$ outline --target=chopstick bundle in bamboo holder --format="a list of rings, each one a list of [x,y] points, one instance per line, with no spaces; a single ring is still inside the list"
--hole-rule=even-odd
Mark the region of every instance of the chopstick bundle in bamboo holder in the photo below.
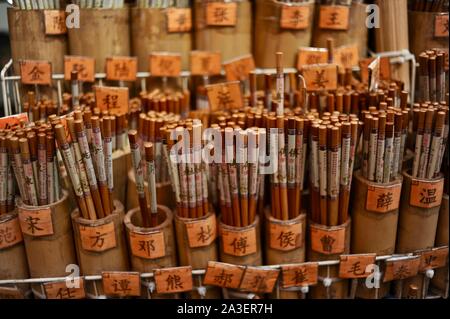
[[[264,0],[255,2],[256,8],[254,38],[254,54],[256,66],[262,68],[269,68],[275,66],[275,51],[281,51],[285,54],[284,67],[296,67],[297,52],[299,47],[309,47],[311,42],[313,25],[314,9],[314,1],[309,0],[301,1],[288,1]]]
[[[445,61],[448,60],[448,51],[434,49],[421,52],[417,58],[419,63],[418,74],[419,86],[418,84],[419,91],[418,101],[422,103],[429,102],[439,102],[447,100],[448,88],[448,83],[446,80],[448,73],[445,69]]]
[[[231,1],[217,0],[212,1],[208,0],[195,0],[195,6],[194,10],[195,18],[195,37],[196,49],[215,52],[218,51],[222,54],[222,60],[225,61],[245,55],[251,54],[252,42],[252,6],[251,1],[245,0],[233,0]]]
[[[155,51],[165,51],[181,53],[182,59],[182,69],[186,71],[189,67],[189,56],[192,46],[192,14],[188,0],[183,1],[168,2],[158,4],[154,1],[149,1],[137,2],[137,6],[131,8],[131,51],[133,55],[138,57],[138,71],[149,71],[148,60],[148,53]]]

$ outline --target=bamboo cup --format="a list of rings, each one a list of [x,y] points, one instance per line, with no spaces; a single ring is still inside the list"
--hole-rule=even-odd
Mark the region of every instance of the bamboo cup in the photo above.
[[[309,236],[309,242],[307,252],[307,257],[309,261],[338,260],[341,254],[349,254],[350,248],[351,219],[349,218],[344,224],[329,227],[311,222],[310,221],[308,230]],[[342,299],[347,298],[348,292],[348,280],[338,278],[339,270],[339,265],[319,267],[319,283],[315,286],[311,287],[311,291],[309,294],[310,299]],[[324,281],[325,277],[331,279],[331,284],[328,288],[324,286]]]
[[[449,194],[444,194],[442,199],[441,208],[439,214],[438,224],[437,228],[435,244],[436,247],[447,246],[449,245]],[[445,297],[448,295],[448,291],[449,274],[449,270],[448,265],[442,268],[436,269],[433,277],[431,282],[432,286],[438,289],[441,294]]]
[[[67,191],[62,190],[62,195],[60,200],[52,204],[41,206],[29,206],[24,204],[20,198],[17,199],[17,204],[20,224],[23,235],[30,274],[31,278],[42,278],[66,276],[66,267],[70,264],[77,264],[76,256],[69,212],[70,208]],[[33,292],[37,297],[41,296],[39,285],[32,285]]]
[[[266,249],[266,263],[269,265],[287,264],[304,263],[305,257],[306,212],[303,212],[293,219],[287,220],[279,220],[270,215],[270,210],[266,209],[265,212],[265,229],[266,239],[264,244]],[[274,297],[281,299],[300,299],[300,291],[293,291],[288,289],[276,288],[272,295]]]
[[[129,270],[128,252],[124,232],[123,222],[124,214],[124,207],[118,200],[114,200],[114,208],[113,213],[101,219],[93,220],[85,219],[81,217],[78,209],[75,209],[71,214],[79,263],[82,275],[99,275],[103,271],[125,271]],[[96,298],[103,293],[103,286],[96,281],[92,281],[90,286],[86,286],[86,291],[90,297]]]
[[[108,56],[130,56],[129,7],[125,7],[118,9],[104,9],[98,8],[80,9],[80,28],[72,28],[68,29],[69,46],[71,55],[79,55],[93,57],[95,60],[95,72],[100,73],[105,72],[105,61]]]
[[[158,226],[150,228],[142,227],[142,219],[139,208],[135,208],[131,210],[125,215],[124,222],[127,232],[128,244],[132,271],[136,271],[141,273],[152,272],[153,270],[168,267],[173,267],[177,266],[177,261],[174,230],[173,227],[173,215],[170,209],[164,206],[158,205]],[[140,291],[148,291],[141,297],[158,298],[170,298],[166,295],[150,294],[148,288],[144,288]]]
[[[24,279],[29,278],[29,274],[26,254],[24,245],[23,236],[20,229],[20,225],[17,213],[15,211],[0,216],[0,275],[0,279]],[[15,295],[18,298],[24,298],[27,294],[29,290],[29,285],[9,285],[3,292],[0,286],[0,299],[13,298]]]
[[[196,49],[210,51],[219,51],[222,55],[222,61],[226,61],[238,57],[252,53],[251,33],[252,27],[252,13],[251,2],[247,0],[237,1],[231,1],[237,4],[236,15],[236,26],[210,26],[206,25],[206,6],[209,1],[199,0],[195,0],[195,35]]]
[[[127,173],[130,166],[131,168],[131,154],[129,150],[118,150],[113,152],[112,156],[113,160],[113,165],[114,171],[113,169],[114,192],[114,197],[122,203],[126,203],[127,197],[128,178]]]
[[[256,66],[263,68],[271,68],[276,64],[275,57],[276,52],[281,51],[284,55],[283,60],[283,67],[296,67],[296,60],[299,47],[306,47],[310,46],[312,34],[314,11],[314,2],[300,3],[290,3],[289,6],[274,0],[264,0],[256,2],[255,30],[254,31],[254,54]],[[290,29],[281,26],[281,19],[283,10],[290,7],[299,8],[303,14],[309,13],[307,19],[306,27],[301,29]]]

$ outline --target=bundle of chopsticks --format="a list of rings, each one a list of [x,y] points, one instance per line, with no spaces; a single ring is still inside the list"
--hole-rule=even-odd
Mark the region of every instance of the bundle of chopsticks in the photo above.
[[[409,0],[409,9],[414,11],[433,12],[448,12],[449,8],[449,1],[447,0]]]
[[[0,211],[4,213],[11,210],[11,204],[14,208],[15,184],[13,178],[13,173],[19,190],[22,201],[27,205],[38,206],[51,204],[59,200],[60,196],[59,175],[56,156],[54,135],[50,126],[41,122],[36,122],[34,126],[26,127],[21,127],[14,129],[7,129],[0,131],[0,156],[1,160],[0,167],[2,178],[0,184]]]
[[[112,124],[115,121],[109,116],[105,116],[101,118],[95,115],[93,116],[87,111],[75,110],[72,114],[62,117],[53,116],[49,119],[56,137],[57,145],[63,161],[65,168],[70,179],[79,209],[83,218],[93,220],[99,219],[109,215],[113,212],[114,208],[113,201],[113,191],[114,187],[113,178],[113,166],[112,155],[113,151]]]
[[[141,102],[141,106],[142,112],[147,112],[151,111],[172,113],[179,114],[186,114],[189,110],[189,103],[190,95],[188,91],[181,92],[177,91],[173,92],[162,92],[157,89],[150,92],[142,92],[139,94]]]
[[[185,8],[190,6],[189,0],[137,0],[137,7],[142,8],[166,8],[170,7]]]
[[[46,98],[43,98],[37,101],[35,93],[32,90],[27,93],[27,101],[23,102],[23,109],[28,115],[30,121],[46,120],[50,115],[59,113],[58,112],[57,102]],[[63,114],[69,110],[68,108],[60,110],[60,114]]]
[[[13,0],[13,6],[18,9],[23,10],[27,10],[48,9],[57,9],[64,8],[67,2],[66,0]]]
[[[428,101],[435,102],[445,101],[446,92],[446,79],[445,62],[448,58],[448,52],[441,50],[427,50],[419,55],[419,88],[420,94],[419,101],[424,102]]]
[[[443,102],[441,104],[437,103],[430,104],[426,103],[420,105],[416,105],[413,109],[413,134],[415,135],[414,158],[412,172],[412,177],[417,178],[431,179],[439,177],[443,161],[447,143],[449,130],[449,109],[447,103]]]
[[[124,0],[73,0],[72,2],[80,6],[80,8],[96,8],[113,9],[123,8],[124,6]]]

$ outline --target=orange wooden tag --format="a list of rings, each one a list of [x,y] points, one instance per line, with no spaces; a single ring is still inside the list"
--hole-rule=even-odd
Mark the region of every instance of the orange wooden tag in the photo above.
[[[305,79],[308,92],[309,91],[334,90],[336,90],[337,86],[337,64],[316,64],[314,65],[304,65],[302,68],[302,74]]]
[[[245,266],[236,265],[213,261],[208,261],[208,264],[203,283],[205,285],[217,286],[227,288],[239,288],[240,283],[245,270]]]
[[[367,272],[367,266],[370,265],[375,264],[376,258],[376,254],[375,253],[371,254],[364,254],[344,255],[340,255],[339,274],[339,278],[363,278],[368,277],[372,273],[371,271]]]
[[[308,28],[310,19],[310,6],[294,6],[282,5],[281,12],[280,27],[283,29],[288,29],[299,30]]]
[[[150,61],[149,63],[151,76],[164,77],[176,77],[180,75],[181,71],[181,55],[174,53],[164,53],[160,52],[158,53],[152,53],[150,56]]]
[[[51,210],[50,208],[45,208],[37,210],[27,210],[23,208],[19,208],[19,216],[20,226],[23,233],[35,237],[51,235],[54,233],[53,228]]]
[[[383,282],[386,282],[394,280],[403,280],[403,279],[415,276],[419,272],[420,260],[419,256],[411,256],[413,257],[408,257],[392,258],[385,261],[386,267]]]
[[[436,207],[441,205],[442,197],[443,193],[444,179],[441,179],[437,181],[422,181],[413,179],[411,182],[410,205],[413,206],[425,208],[429,208]]]
[[[346,230],[342,227],[339,228],[325,229],[317,227],[314,225],[310,225],[311,239],[311,246],[314,251],[324,254],[336,254],[344,252],[345,244],[345,234]]]
[[[191,75],[215,75],[220,74],[221,70],[221,52],[197,51],[191,51],[190,56],[190,67]]]
[[[25,124],[29,124],[29,119],[27,113],[22,113],[18,114],[5,117],[0,118],[0,129],[8,129],[20,124],[21,122]]]
[[[314,262],[305,263],[292,265],[281,266],[282,276],[282,288],[316,285],[318,280],[318,263]]]
[[[349,7],[345,6],[320,6],[319,26],[321,29],[342,30],[347,30],[349,25]],[[360,27],[365,27],[364,25]]]
[[[128,113],[129,92],[127,87],[114,87],[98,86],[94,86],[96,105],[100,110],[108,110],[112,114],[124,113]]]
[[[380,57],[379,65],[380,67],[380,78],[384,80],[388,80],[391,78],[390,71],[390,62],[389,57]],[[361,72],[361,81],[364,83],[368,83],[369,79],[369,75],[368,66],[377,58],[364,58],[366,59],[361,59],[358,64],[359,64]]]
[[[269,229],[270,233],[270,248],[283,251],[289,251],[297,248],[303,246],[302,225],[301,221],[299,223],[284,225],[276,223],[270,223]]]
[[[104,292],[107,296],[121,297],[136,296],[141,296],[141,291],[140,274],[137,272],[129,272],[109,271],[107,272],[102,272],[102,281]]]
[[[402,183],[386,187],[382,187],[371,185],[368,186],[366,201],[366,210],[379,213],[385,213],[394,210],[398,209],[399,205]]]
[[[51,80],[52,71],[51,63],[47,61],[27,60],[19,60],[21,81],[24,84],[51,85],[52,78]]]
[[[84,278],[77,278],[79,284],[79,288],[71,288],[67,287],[66,281],[52,282],[45,283],[43,284],[47,299],[82,299],[86,297],[84,287]]]
[[[256,239],[256,229],[252,227],[241,231],[227,230],[223,228],[220,228],[220,234],[222,237],[222,248],[224,253],[235,256],[244,256],[256,253],[257,249]]]
[[[44,10],[44,14],[45,32],[46,35],[58,35],[65,34],[67,33],[66,20],[66,15],[65,11],[61,10]]]
[[[71,71],[78,71],[78,80],[84,82],[95,82],[95,59],[90,57],[78,56],[64,56],[64,71],[65,77],[64,75],[65,80],[71,80]]]
[[[211,111],[221,110],[225,110],[238,109],[243,107],[243,103],[240,85],[239,82],[228,82],[226,83],[222,83],[205,86]]]
[[[106,60],[106,80],[125,81],[129,81],[131,82],[136,80],[137,66],[137,57],[128,57],[124,56],[122,57],[116,56],[118,57],[108,57]]]
[[[437,14],[435,17],[435,31],[434,33],[435,37],[449,37],[449,21],[448,23],[449,17],[449,13],[444,13],[446,14]]]
[[[191,31],[192,27],[192,14],[190,8],[170,8],[166,10],[167,20],[167,27],[169,33],[180,32],[187,32]]]
[[[16,287],[0,287],[0,299],[23,299],[25,298],[22,292]]]
[[[320,64],[327,63],[328,59],[328,50],[324,48],[305,47],[301,47],[299,50],[297,61],[297,69],[301,69],[304,65],[316,64]]]
[[[247,55],[240,57],[224,62],[223,66],[226,74],[227,81],[243,81],[249,77],[249,73],[255,69],[255,63],[252,55]]]
[[[116,247],[116,237],[115,230],[113,221],[103,225],[95,226],[91,226],[79,225],[81,245],[84,250],[88,251],[101,252]]]
[[[429,269],[441,268],[447,265],[449,249],[447,245],[446,247],[439,247],[427,250],[419,253],[420,257],[420,264],[419,271],[424,272]]]
[[[358,65],[359,57],[359,53],[358,46],[355,44],[351,44],[353,45],[348,45],[339,47],[335,49],[333,59],[334,57],[334,63],[336,63],[341,69],[351,68]]]
[[[23,237],[20,228],[19,220],[17,216],[13,218],[4,222],[0,222],[0,250],[13,246],[23,241]]]
[[[216,218],[215,214],[211,214],[208,218],[194,221],[186,223],[186,229],[189,243],[189,247],[193,248],[207,246],[214,242],[217,236],[217,229]]]
[[[280,271],[279,269],[267,268],[259,267],[247,266],[244,273],[239,289],[250,292],[261,293],[271,293],[275,285]]]
[[[206,24],[210,26],[235,26],[237,22],[237,2],[230,2],[226,3],[222,2],[208,2],[206,5]]]
[[[154,259],[164,257],[166,253],[165,250],[164,233],[160,231],[157,232],[144,234],[135,232],[130,232],[129,237],[131,252],[134,256],[140,257],[146,259]]]
[[[192,266],[185,266],[183,267],[176,267],[160,269],[156,269],[154,272],[154,277],[156,285],[156,289],[157,293],[177,293],[181,292],[190,291],[193,289],[192,272]]]

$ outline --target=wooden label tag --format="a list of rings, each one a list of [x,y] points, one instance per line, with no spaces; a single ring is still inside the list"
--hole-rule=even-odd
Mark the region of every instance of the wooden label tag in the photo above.
[[[435,25],[435,31],[434,33],[435,37],[449,37],[449,21],[448,23],[449,17],[449,13],[444,13],[446,14],[437,14],[435,17],[435,22],[434,27]]]
[[[307,90],[310,91],[333,90],[337,89],[337,64],[316,64],[314,65],[306,65],[302,67],[302,73],[304,78],[306,82]]]
[[[19,219],[17,216],[13,218],[4,222],[0,222],[0,250],[13,246],[23,241],[23,238],[19,223]]]
[[[107,272],[102,272],[102,281],[104,292],[107,296],[119,297],[140,296],[141,294],[140,274],[137,272],[123,272],[109,271]]]
[[[304,65],[318,64],[322,64],[327,63],[328,59],[328,50],[324,48],[305,47],[301,47],[299,50],[297,62],[297,69],[301,69]]]
[[[357,44],[351,44],[353,45],[342,46],[335,49],[334,54],[334,63],[335,63],[342,69],[353,68],[351,67],[356,66],[358,65],[359,57],[359,52]]]
[[[0,287],[0,299],[24,299],[25,297],[23,293],[16,287]]]
[[[84,287],[84,278],[77,278],[79,284],[79,288],[71,288],[67,287],[66,281],[52,282],[45,283],[43,284],[45,292],[47,299],[83,299],[86,297]]]
[[[223,66],[226,74],[227,81],[242,81],[248,79],[249,73],[255,69],[255,63],[252,55],[247,55],[245,56],[239,57],[235,59],[224,62]]]
[[[379,57],[374,60],[368,65],[368,83],[369,91],[374,92],[377,90],[380,82],[380,59]]]
[[[106,60],[106,80],[125,81],[129,81],[131,82],[136,80],[137,66],[137,57],[108,57]]]
[[[388,80],[391,79],[390,70],[390,62],[389,57],[380,57],[379,60],[379,73],[380,79],[384,80]],[[361,72],[361,81],[364,83],[368,84],[369,80],[369,65],[377,58],[364,58],[366,59],[361,59],[358,64],[359,64]]]
[[[211,111],[222,110],[240,109],[243,105],[243,101],[239,82],[228,82],[226,83],[222,83],[205,86]]]
[[[127,87],[113,87],[99,86],[95,86],[94,89],[95,94],[96,106],[101,110],[107,110],[111,113],[109,114],[128,113],[129,92]]]
[[[325,229],[319,228],[313,225],[310,226],[311,238],[311,246],[314,251],[324,254],[339,254],[344,252],[345,244],[345,233],[346,231],[344,227],[339,228]]]
[[[411,182],[410,205],[413,206],[425,208],[430,208],[442,205],[441,204],[443,192],[444,178],[437,181],[422,181],[413,179]]]
[[[237,22],[237,2],[230,2],[226,3],[222,2],[208,2],[206,5],[206,24],[209,26],[235,26]]]
[[[292,265],[281,266],[282,276],[282,288],[296,287],[316,285],[318,281],[318,263],[313,262],[309,262],[300,264]]]
[[[383,282],[386,282],[394,280],[402,280],[417,275],[419,270],[420,260],[419,256],[414,256],[410,257],[393,258],[386,260],[386,267]]]
[[[446,247],[441,247],[435,248],[421,252],[420,253],[420,264],[419,271],[424,272],[429,269],[441,268],[447,265],[449,249],[447,245]]]
[[[342,30],[347,30],[349,25],[349,11],[351,9],[347,6],[320,6],[319,26],[321,29]]]
[[[216,75],[221,73],[221,52],[197,51],[191,51],[190,56],[190,65],[191,71],[190,69],[192,75]]]
[[[29,119],[27,113],[21,113],[19,114],[13,115],[5,117],[0,118],[0,129],[9,129],[13,127],[22,123],[24,124],[28,124],[29,123]]]
[[[280,271],[279,269],[265,268],[259,267],[247,266],[244,273],[239,289],[250,292],[261,293],[270,293],[272,292],[278,277]]]
[[[224,253],[235,256],[245,256],[256,253],[257,249],[256,239],[256,228],[251,228],[240,231],[228,230],[220,227],[220,234],[222,237],[222,248]]]
[[[64,77],[68,82],[71,78],[71,71],[78,71],[78,80],[82,82],[95,82],[95,59],[90,57],[78,56],[64,56],[64,72],[65,76]]]
[[[167,20],[167,28],[169,33],[189,32],[192,28],[192,14],[190,8],[170,8],[166,10]]]
[[[48,35],[58,35],[65,34],[67,33],[66,20],[66,15],[65,11],[61,10],[44,10],[44,14],[45,34]]]
[[[217,286],[225,288],[231,288],[238,289],[245,270],[245,266],[236,265],[219,262],[212,261],[208,261],[208,264],[205,276],[203,282],[204,286],[205,285]]]
[[[27,210],[23,208],[19,208],[19,217],[20,225],[22,233],[26,234],[30,236],[38,237],[43,236],[53,235],[53,228],[51,210],[50,208],[45,208],[37,210]]]
[[[116,237],[115,230],[113,221],[103,225],[95,226],[91,226],[79,225],[80,236],[81,244],[82,248],[87,251],[100,252],[116,247]]]
[[[186,229],[189,243],[189,247],[193,248],[207,246],[214,242],[217,236],[217,229],[216,218],[215,214],[211,214],[208,218],[194,221],[186,223]]]
[[[151,76],[162,77],[178,77],[181,73],[181,55],[173,53],[152,53],[150,56],[150,70]]]
[[[183,267],[178,267],[159,269],[154,270],[154,277],[156,285],[156,289],[157,293],[176,293],[190,291],[193,289],[192,272],[192,266],[185,266]]]
[[[134,256],[140,257],[146,259],[154,259],[164,257],[166,253],[165,250],[164,233],[160,231],[152,233],[145,234],[134,232],[130,232],[129,237],[131,252]]]
[[[270,248],[283,251],[289,251],[297,248],[303,245],[302,223],[300,222],[294,224],[284,225],[277,223],[272,222],[269,227],[270,235]]]
[[[283,29],[300,30],[308,28],[310,19],[310,6],[294,6],[282,5],[281,9],[281,13],[280,26]]]
[[[339,278],[365,278],[369,276],[372,272],[371,271],[367,272],[367,266],[370,265],[375,264],[376,258],[376,253],[372,254],[364,254],[344,255],[340,255],[339,274]]]
[[[24,84],[49,85],[51,85],[52,79],[51,80],[52,71],[52,67],[49,61],[24,60],[19,61],[20,69],[21,82]]]
[[[392,211],[398,209],[399,205],[402,183],[386,187],[382,187],[371,185],[368,186],[366,201],[366,209],[371,212],[384,213]]]

